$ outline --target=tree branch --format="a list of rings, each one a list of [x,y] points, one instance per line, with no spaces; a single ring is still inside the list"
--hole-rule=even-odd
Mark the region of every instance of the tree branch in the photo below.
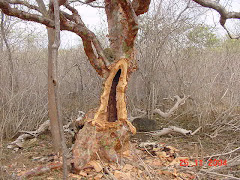
[[[222,26],[227,32],[230,37],[230,38],[235,39],[239,39],[240,37],[240,36],[238,37],[233,37],[230,33],[225,26],[226,20],[229,19],[240,19],[240,12],[229,12],[221,5],[216,1],[208,0],[192,0],[195,2],[199,4],[204,7],[210,8],[216,10],[220,15],[220,19],[219,21]]]
[[[93,2],[97,0],[86,0],[85,3],[88,4]]]
[[[98,55],[99,55],[99,58],[101,58],[105,65],[106,66],[108,66],[110,64],[108,60],[105,56],[103,52],[103,48],[102,48],[100,43],[97,39],[94,33],[87,28],[82,20],[80,15],[79,15],[77,10],[73,7],[72,7],[67,3],[66,2],[65,7],[68,9],[72,12],[73,16],[73,20],[79,25],[83,28],[84,32],[84,36],[86,37],[82,39],[88,38],[86,39],[91,39],[91,41],[93,44],[96,50]],[[93,51],[92,53],[94,53]]]
[[[182,134],[185,135],[192,135],[192,131],[190,130],[188,130],[174,126],[171,126],[167,128],[163,128],[162,130],[152,131],[154,132],[148,132],[148,134],[159,136],[162,136],[173,132],[177,132]]]
[[[64,1],[65,3],[67,8],[71,10],[73,14],[71,15],[65,12],[61,11],[60,10],[61,26],[61,30],[67,30],[75,33],[81,37],[83,41],[84,49],[89,60],[92,65],[96,70],[100,76],[107,76],[107,75],[109,71],[107,67],[110,64],[104,54],[100,43],[97,39],[94,33],[87,28],[81,19],[80,15],[78,14],[77,10],[72,7]],[[40,5],[38,1],[39,7],[35,6],[31,8],[38,9],[39,12],[41,12],[45,11],[45,12],[44,16],[39,15],[26,12],[23,11],[16,8],[11,7],[9,2],[5,0],[0,0],[0,8],[6,15],[13,16],[17,17],[23,20],[31,21],[46,25],[46,26],[51,28],[55,28],[54,21],[47,17],[46,15],[46,8],[42,7],[40,7]],[[19,3],[26,5],[30,7],[31,6],[25,3],[26,2],[22,2],[19,0],[13,0],[14,2],[16,1]],[[94,50],[92,46],[92,44],[93,44],[97,52],[99,57],[98,57],[94,54]],[[41,6],[43,6],[42,2]]]
[[[27,1],[15,0],[7,0],[8,3],[18,5],[23,5],[29,8],[30,9],[36,10],[36,11],[40,12],[40,11],[39,7],[29,4]]]
[[[177,95],[173,97],[177,100],[175,104],[171,109],[166,112],[164,112],[159,109],[157,109],[153,110],[153,113],[156,113],[165,118],[172,116],[174,112],[175,111],[179,108],[178,107],[184,104],[186,99],[189,97],[187,96],[186,98],[185,94],[183,98],[181,98]]]
[[[236,152],[234,151],[239,151],[240,149],[240,147],[239,147],[235,149],[225,153],[219,154],[215,154],[208,156],[203,157],[205,158],[210,158],[219,156],[223,156]]]
[[[19,132],[23,132],[25,133],[21,135],[16,139],[16,140],[8,144],[7,148],[12,149],[12,148],[16,148],[17,151],[18,149],[23,147],[23,142],[24,144],[25,139],[30,138],[32,136],[36,137],[44,132],[48,129],[50,125],[50,121],[48,120],[46,121],[42,124],[40,126],[37,130],[33,131],[25,131],[27,132],[21,131]]]
[[[124,11],[125,13],[126,22],[123,22],[127,24],[127,33],[126,33],[124,41],[126,42],[127,48],[128,49],[133,47],[134,45],[134,41],[136,37],[138,30],[137,16],[136,15],[134,11],[130,2],[131,1],[125,0],[119,0],[119,4],[121,5],[123,13]]]
[[[83,4],[87,5],[94,8],[104,8],[104,6],[94,5],[80,0],[72,0],[69,2],[79,2]]]
[[[148,11],[151,0],[133,0],[132,2],[132,6],[137,16],[145,13]]]
[[[23,20],[38,22],[38,23],[46,25],[48,27],[53,28],[54,26],[54,21],[45,17],[35,14],[28,13],[17,9],[18,8],[12,8],[7,1],[3,0],[0,0],[0,8],[2,9],[3,13],[10,16],[14,16],[19,18]]]
[[[37,3],[39,7],[40,12],[45,16],[47,15],[47,10],[45,5],[43,1],[44,0],[36,0]]]

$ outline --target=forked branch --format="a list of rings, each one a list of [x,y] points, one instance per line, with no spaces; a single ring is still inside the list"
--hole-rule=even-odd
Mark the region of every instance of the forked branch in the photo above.
[[[7,0],[7,2],[9,2],[11,4],[18,5],[22,5],[29,8],[30,9],[36,10],[36,11],[40,12],[39,7],[28,3],[27,1],[15,0]]]
[[[24,20],[37,22],[41,24],[46,25],[48,27],[53,28],[54,26],[54,21],[50,19],[39,15],[26,12],[20,10],[16,8],[13,8],[11,7],[9,2],[4,0],[0,0],[0,8],[2,9],[3,13],[10,16],[14,16]]]
[[[240,12],[228,12],[222,5],[221,6],[219,2],[210,0],[192,0],[195,2],[201,5],[201,6],[210,8],[216,10],[220,15],[220,19],[219,21],[222,26],[227,32],[230,38],[235,39],[239,39],[240,37],[240,36],[236,37],[233,37],[229,31],[226,27],[225,24],[227,19],[240,19]]]
[[[73,19],[72,20],[82,28],[83,32],[80,36],[81,36],[82,40],[86,42],[82,44],[84,44],[85,51],[85,53],[87,49],[88,51],[92,48],[89,47],[87,42],[85,41],[91,40],[91,45],[93,44],[95,48],[100,59],[104,62],[105,66],[108,66],[110,64],[108,60],[105,56],[103,52],[103,49],[100,43],[93,32],[88,29],[82,20],[80,15],[79,15],[78,11],[67,2],[66,1],[65,6],[66,8],[72,12]],[[95,51],[91,50],[91,53],[95,53],[93,52]]]
[[[60,10],[60,18],[61,22],[60,26],[61,30],[67,30],[75,33],[82,38],[85,52],[89,60],[92,65],[96,70],[100,76],[106,76],[108,73],[108,67],[109,63],[107,59],[104,55],[101,45],[97,39],[94,33],[87,28],[81,19],[81,18],[76,9],[72,7],[66,1],[59,0],[60,5],[64,4],[72,13],[72,15]],[[39,4],[39,1],[37,0],[39,7],[31,4],[25,1],[17,0],[0,0],[0,9],[2,9],[3,13],[10,16],[14,16],[24,20],[36,22],[44,25],[50,28],[55,28],[55,24],[53,20],[46,15],[47,8],[39,5],[45,5],[43,3]],[[40,15],[37,13],[30,13],[29,10],[34,10],[38,12],[43,14],[43,10],[45,15]],[[21,7],[25,7],[21,9],[27,9],[26,11],[20,10]],[[95,53],[93,47],[96,49],[97,55]],[[16,4],[20,6],[11,6]]]
[[[174,112],[178,109],[178,107],[184,104],[186,99],[190,96],[185,96],[185,94],[183,98],[181,98],[177,95],[175,96],[173,97],[177,100],[176,102],[172,108],[166,112],[160,111],[162,110],[155,108],[157,109],[153,110],[153,113],[156,113],[165,118],[172,116]]]

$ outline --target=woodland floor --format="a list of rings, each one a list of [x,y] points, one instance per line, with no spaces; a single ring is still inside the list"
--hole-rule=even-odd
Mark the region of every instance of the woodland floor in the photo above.
[[[132,147],[134,155],[129,158],[123,165],[117,164],[100,164],[103,162],[94,162],[93,164],[100,166],[100,170],[93,168],[87,168],[78,175],[70,174],[70,179],[91,179],[95,180],[102,179],[114,179],[113,176],[118,180],[137,179],[200,179],[230,179],[219,175],[202,172],[214,167],[209,166],[208,158],[203,158],[207,156],[227,152],[240,146],[240,134],[226,132],[217,136],[216,138],[211,138],[201,131],[193,136],[190,137],[178,134],[169,135],[161,137],[151,137],[147,140],[157,141],[161,147],[150,148],[146,152],[144,148],[136,148],[139,146],[134,142],[135,136],[132,140]],[[49,133],[41,135],[37,138],[29,140],[25,143],[24,148],[15,152],[6,148],[9,141],[5,141],[3,144],[0,161],[1,168],[0,171],[0,179],[11,179],[13,174],[17,175],[30,169],[56,161],[56,156],[52,155],[53,150],[52,150],[50,134]],[[27,179],[38,180],[42,179],[51,180],[55,180],[62,179],[62,173],[61,169],[55,169],[40,175],[31,177]],[[240,178],[240,166],[229,167],[222,165],[223,168],[214,172]],[[199,166],[189,165],[188,167],[180,166],[181,161],[177,157],[184,157],[181,159],[185,159],[189,158],[189,162],[195,162],[196,159],[203,161],[203,165]],[[236,156],[240,154],[239,150],[229,155],[211,158],[213,159],[219,159],[228,161]],[[139,134],[136,139],[146,139],[145,135]],[[104,171],[104,166],[108,168],[108,172]]]

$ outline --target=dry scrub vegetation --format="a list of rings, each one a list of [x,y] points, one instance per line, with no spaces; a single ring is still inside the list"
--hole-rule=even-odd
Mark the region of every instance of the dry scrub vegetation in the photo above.
[[[148,111],[148,116],[158,120],[164,127],[173,124],[188,129],[194,130],[201,126],[202,128],[198,135],[192,139],[188,139],[175,137],[170,139],[175,146],[179,143],[184,149],[195,151],[195,146],[188,143],[196,141],[204,153],[203,156],[228,152],[240,146],[240,80],[240,41],[226,38],[219,38],[213,33],[212,28],[202,24],[197,24],[197,14],[184,11],[180,12],[176,10],[177,6],[170,3],[164,6],[155,4],[153,11],[143,16],[140,23],[141,29],[137,41],[137,47],[139,66],[139,70],[133,74],[128,87],[128,94],[129,112],[136,107]],[[0,76],[0,148],[4,146],[3,142],[17,136],[20,130],[34,130],[48,118],[47,105],[47,50],[45,42],[43,32],[26,32],[18,31],[18,22],[14,19],[5,17],[5,32],[11,51],[11,59],[9,59],[9,52],[5,45],[1,33]],[[87,61],[81,44],[80,46],[59,50],[59,71],[61,75],[60,89],[64,123],[76,117],[79,110],[86,111],[98,104],[102,81]],[[185,95],[190,96],[184,105],[171,117],[166,119],[156,116],[152,112],[156,107],[164,111],[170,108],[174,103],[169,99],[175,95]],[[233,163],[239,162],[240,156],[238,152]],[[235,175],[240,178],[239,163]],[[98,32],[99,36],[105,35],[107,32]],[[161,141],[169,141],[168,137]],[[187,147],[181,145],[189,145]]]

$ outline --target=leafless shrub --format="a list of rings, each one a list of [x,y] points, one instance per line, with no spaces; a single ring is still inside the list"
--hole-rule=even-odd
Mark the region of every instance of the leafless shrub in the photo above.
[[[194,44],[188,39],[188,35],[194,28],[198,28],[199,24],[196,24],[192,18],[198,19],[192,13],[188,16],[190,8],[182,6],[182,10],[174,11],[174,6],[171,1],[167,2],[173,6],[166,4],[163,6],[155,4],[153,12],[145,16],[141,25],[142,31],[139,36],[138,47],[139,71],[134,74],[129,90],[129,96],[131,100],[130,110],[134,106],[145,109],[149,112],[147,116],[152,116],[152,112],[155,108],[168,109],[173,105],[163,100],[166,98],[185,94],[190,96],[185,105],[177,114],[187,114],[198,119],[196,126],[207,126],[216,131],[223,131],[229,129],[239,131],[239,102],[240,97],[238,91],[240,85],[239,80],[239,70],[240,64],[238,59],[239,53],[239,47],[234,40],[223,39],[222,42],[213,36],[208,43],[204,40],[207,36],[203,38],[201,44]],[[212,37],[211,30],[206,28],[210,34]],[[191,119],[185,120],[190,122],[191,124]]]

